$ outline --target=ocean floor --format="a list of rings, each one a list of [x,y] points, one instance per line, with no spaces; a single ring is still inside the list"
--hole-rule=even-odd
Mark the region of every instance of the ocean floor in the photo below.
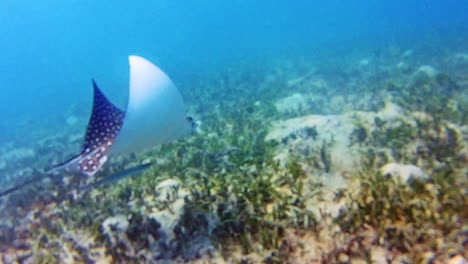
[[[297,58],[266,60],[256,65],[245,62],[208,75],[196,76],[180,84],[191,114],[201,123],[197,134],[136,156],[113,158],[98,175],[105,176],[145,160],[157,164],[140,175],[87,191],[79,191],[79,186],[90,180],[78,175],[60,175],[40,181],[0,199],[0,252],[2,263],[448,263],[457,264],[466,263],[468,249],[468,50],[441,52],[431,57],[416,50],[391,47],[377,55],[355,54],[336,62]],[[80,146],[87,117],[71,113],[63,117],[65,128],[52,136],[44,129],[35,130],[33,146],[13,140],[0,150],[1,185],[6,188],[37,176],[38,170],[67,159]]]

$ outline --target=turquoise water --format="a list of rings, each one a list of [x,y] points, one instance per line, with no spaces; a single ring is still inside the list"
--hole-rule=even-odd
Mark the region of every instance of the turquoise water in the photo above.
[[[315,232],[329,226],[327,221],[321,221],[314,205],[324,202],[324,207],[333,209],[338,196],[353,197],[354,173],[368,181],[386,182],[382,189],[403,188],[387,200],[398,201],[421,196],[432,203],[411,201],[420,206],[403,231],[434,228],[423,214],[435,209],[433,218],[455,215],[441,220],[444,226],[429,234],[450,246],[433,249],[431,242],[412,251],[416,242],[401,243],[389,233],[372,243],[386,249],[388,254],[414,254],[410,260],[419,260],[419,253],[434,250],[443,261],[466,250],[466,245],[458,245],[461,235],[455,234],[465,223],[466,195],[468,88],[468,2],[459,0],[383,1],[268,1],[264,0],[136,1],[46,0],[42,1],[2,0],[0,4],[0,157],[0,192],[24,182],[35,182],[0,198],[0,262],[11,263],[25,259],[31,263],[68,263],[72,255],[78,263],[112,260],[116,263],[157,263],[162,260],[184,263],[198,260],[202,263],[279,263],[306,263],[307,255],[321,256],[321,263],[336,263],[336,253],[350,247],[344,242],[360,240],[361,226],[387,231],[372,220],[356,227],[352,221],[361,213],[344,206],[346,214],[332,219],[345,238],[332,236],[311,242],[307,237],[320,237]],[[89,189],[76,187],[97,180],[65,172],[44,181],[42,171],[79,153],[93,103],[92,78],[112,102],[124,110],[127,103],[129,76],[128,55],[140,55],[161,67],[171,78],[183,96],[188,113],[199,125],[198,133],[142,154],[119,156],[105,164],[96,179],[113,174],[120,182]],[[371,178],[381,168],[397,171],[410,170],[429,177],[413,184],[396,184],[388,178]],[[323,253],[304,246],[303,259],[286,256],[282,250],[331,241],[335,246],[322,247]],[[396,217],[382,209],[382,215],[405,224],[406,216]],[[357,174],[353,162],[362,158],[363,172]],[[399,204],[385,207],[412,213]],[[364,256],[367,252],[349,252],[349,256]],[[373,204],[363,204],[375,214]],[[126,177],[136,172],[140,177]]]
[[[168,71],[176,83],[182,83],[186,77],[202,71],[225,68],[228,63],[238,60],[255,60],[263,57],[317,55],[322,53],[325,57],[342,56],[363,48],[375,50],[395,43],[404,45],[417,42],[423,38],[426,45],[432,46],[431,42],[449,44],[453,40],[444,41],[444,37],[465,34],[467,27],[467,4],[463,1],[452,0],[448,1],[296,1],[286,4],[279,1],[196,1],[191,2],[173,1],[140,1],[135,4],[125,1],[45,1],[37,2],[7,0],[0,2],[0,49],[3,55],[1,61],[0,96],[4,103],[0,104],[1,122],[0,138],[13,135],[5,127],[18,127],[18,118],[35,119],[46,116],[51,118],[51,125],[60,127],[60,114],[67,111],[67,106],[74,105],[78,113],[87,113],[91,100],[90,78],[96,78],[110,97],[124,105],[128,75],[127,55],[136,54],[146,57]],[[198,89],[189,83],[180,90]],[[27,135],[26,131],[17,131],[23,135]]]

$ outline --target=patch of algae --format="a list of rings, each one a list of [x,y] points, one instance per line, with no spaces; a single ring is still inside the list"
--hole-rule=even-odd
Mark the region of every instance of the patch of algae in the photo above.
[[[62,203],[58,214],[62,220],[52,223],[44,230],[38,230],[36,247],[40,253],[36,259],[36,263],[57,263],[71,257],[77,262],[92,261],[103,263],[153,263],[168,260],[178,263],[367,263],[377,262],[402,263],[430,261],[442,263],[452,256],[466,255],[468,187],[463,169],[466,164],[466,156],[461,156],[463,138],[452,125],[441,119],[449,116],[463,125],[463,118],[451,110],[427,119],[417,118],[416,124],[397,118],[392,126],[378,116],[369,121],[375,127],[371,130],[365,120],[356,119],[348,145],[358,145],[370,151],[363,151],[364,158],[346,179],[346,187],[331,192],[333,199],[325,195],[324,185],[310,174],[326,175],[337,167],[330,159],[333,140],[320,142],[315,154],[304,157],[289,156],[282,165],[275,157],[280,142],[265,140],[272,121],[282,118],[274,108],[275,88],[263,94],[265,101],[257,102],[251,89],[243,89],[245,84],[263,86],[252,75],[231,76],[218,82],[224,87],[237,87],[224,93],[226,97],[217,105],[211,107],[208,95],[195,109],[203,118],[202,130],[206,132],[143,154],[140,158],[155,161],[157,165],[138,177],[126,179],[111,186],[95,189],[76,200],[68,200]],[[379,173],[379,167],[391,160],[415,163],[424,168],[431,177],[405,182]],[[164,241],[157,224],[149,225],[149,216],[160,213],[177,214],[175,204],[183,201],[183,207],[174,228],[170,230],[170,239],[165,248],[157,247],[155,241]],[[116,215],[128,218],[129,229],[106,235],[102,227],[105,220]],[[431,86],[450,82],[439,76],[439,80],[428,80],[424,77],[413,82],[411,87],[424,86],[428,96]],[[324,207],[314,211],[310,204],[325,204],[335,202],[344,205],[338,215],[329,213]],[[403,100],[406,106],[418,101],[402,88],[401,93],[394,101]],[[167,180],[178,182],[165,192],[158,191],[159,184]],[[314,127],[300,132],[313,141],[318,137]],[[411,109],[438,111],[449,99],[432,102],[438,106],[428,109]],[[424,147],[414,152],[402,150],[415,142]],[[380,156],[371,147],[378,149],[391,149],[393,154]],[[214,85],[206,88],[205,93],[215,95],[220,88]],[[54,243],[68,249],[65,253],[52,250]],[[284,140],[295,141],[302,136],[295,134]],[[205,250],[194,249],[194,245],[206,243]],[[163,250],[170,251],[170,255],[160,255]],[[281,89],[281,81],[277,80],[276,85]],[[315,166],[320,173],[309,169]]]
[[[214,114],[216,118],[205,120],[203,129],[210,130],[210,134],[196,135],[184,141],[166,145],[160,149],[146,154],[146,158],[154,160],[158,163],[157,170],[153,169],[138,177],[124,180],[110,187],[96,189],[76,200],[65,201],[59,214],[61,221],[50,225],[43,240],[36,245],[41,254],[35,259],[39,263],[52,263],[65,259],[68,254],[75,255],[76,259],[87,260],[86,254],[93,252],[92,247],[107,243],[101,225],[107,217],[115,215],[127,215],[130,220],[140,215],[144,216],[171,208],[173,200],[159,199],[155,189],[159,183],[167,179],[175,179],[182,184],[180,188],[186,190],[183,214],[177,224],[179,232],[174,232],[175,238],[184,247],[183,239],[189,243],[195,243],[194,237],[202,235],[207,236],[222,258],[230,259],[233,252],[239,251],[243,255],[253,254],[266,255],[280,247],[286,230],[291,228],[312,229],[316,222],[312,213],[305,209],[305,203],[312,195],[304,193],[303,180],[307,176],[300,165],[291,160],[285,168],[281,168],[273,158],[276,143],[272,141],[265,143],[269,120],[268,113],[258,113],[264,110],[251,106],[228,111],[215,110]],[[65,239],[65,230],[81,230],[82,235],[87,234],[92,245],[79,250],[69,250],[66,254],[49,250],[55,241],[54,229],[64,225],[60,243],[64,248],[70,248],[74,244],[80,244],[76,237]],[[113,261],[140,262],[140,258],[130,258],[109,248],[103,256],[111,254]],[[270,257],[277,262],[282,260],[285,256]],[[139,244],[129,238],[131,246]],[[198,256],[194,255],[186,258],[192,259]]]
[[[377,246],[383,247],[390,251],[398,252],[413,263],[428,261],[424,257],[425,253],[432,252],[431,261],[445,262],[448,256],[465,253],[463,245],[467,231],[466,221],[468,214],[465,207],[468,203],[467,192],[468,185],[466,181],[460,181],[452,170],[442,171],[431,175],[431,180],[414,179],[408,184],[397,178],[390,178],[369,167],[355,175],[355,179],[360,185],[359,192],[350,195],[346,208],[335,220],[343,232],[349,235],[349,244],[340,248],[349,255],[359,255],[371,262],[371,248]],[[337,249],[335,249],[332,255],[337,254]],[[389,254],[388,258],[397,258]]]

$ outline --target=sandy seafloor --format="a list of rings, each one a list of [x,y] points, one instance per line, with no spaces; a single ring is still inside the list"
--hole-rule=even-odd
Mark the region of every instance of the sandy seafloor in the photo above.
[[[0,262],[10,263],[465,263],[468,256],[468,169],[468,48],[443,48],[431,51],[416,47],[387,46],[378,52],[357,52],[324,60],[298,56],[239,61],[214,72],[201,72],[179,83],[190,113],[201,123],[197,134],[135,156],[115,158],[97,175],[102,177],[145,160],[157,163],[143,174],[85,192],[77,192],[77,187],[94,180],[74,175],[61,175],[45,180],[0,199]],[[37,169],[46,168],[69,157],[79,149],[88,117],[71,110],[63,115],[63,129],[53,133],[31,120],[22,121],[35,141],[11,138],[0,151],[1,186],[6,188],[37,175]]]

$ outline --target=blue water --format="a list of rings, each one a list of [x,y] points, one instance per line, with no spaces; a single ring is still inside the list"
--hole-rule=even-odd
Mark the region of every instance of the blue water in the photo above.
[[[121,106],[125,105],[128,76],[127,55],[134,54],[144,56],[162,67],[174,80],[176,84],[184,83],[184,78],[203,69],[221,69],[230,62],[265,57],[312,54],[322,54],[329,57],[339,56],[363,47],[372,48],[398,43],[409,46],[423,36],[429,45],[432,40],[442,44],[445,35],[454,36],[468,32],[468,2],[463,0],[389,1],[370,0],[366,1],[249,1],[245,0],[221,1],[204,0],[196,1],[130,1],[108,0],[102,1],[80,0],[68,1],[50,0],[36,1],[14,0],[1,0],[0,5],[0,99],[0,142],[13,136],[28,136],[29,129],[16,129],[20,123],[30,120],[42,120],[52,127],[63,124],[63,113],[73,111],[84,116],[89,113],[92,97],[91,78],[95,78],[109,97]],[[182,86],[182,92],[198,88]]]
[[[291,218],[284,222],[299,226],[294,235],[312,238],[324,250],[334,245],[333,253],[367,256],[374,252],[389,258],[400,251],[392,237],[411,237],[390,228],[376,245],[357,254],[353,254],[353,241],[361,241],[362,233],[352,239],[335,233],[334,223],[318,235],[316,224],[310,234],[302,233],[302,222],[316,222],[309,207],[322,189],[315,187],[315,178],[324,175],[337,182],[351,171],[333,172],[331,153],[327,155],[335,141],[333,133],[329,141],[301,148],[300,142],[318,142],[316,127],[305,126],[281,139],[282,155],[288,153],[288,168],[277,175],[271,175],[279,165],[270,157],[273,146],[263,140],[270,121],[310,114],[337,114],[351,110],[376,111],[384,105],[384,100],[393,100],[388,116],[400,109],[425,112],[439,122],[426,122],[425,115],[411,120],[411,125],[385,126],[387,119],[374,115],[375,129],[366,130],[357,116],[352,118],[356,127],[349,135],[351,154],[362,150],[363,167],[377,166],[379,161],[365,162],[364,158],[389,162],[415,163],[438,177],[444,175],[450,185],[462,189],[451,177],[452,172],[461,178],[465,176],[458,166],[464,162],[462,137],[458,124],[466,124],[468,106],[463,102],[468,85],[468,0],[223,0],[139,0],[0,0],[0,263],[14,263],[19,258],[42,259],[42,263],[56,263],[46,258],[87,260],[104,257],[97,250],[116,255],[116,262],[152,254],[160,258],[194,258],[213,245],[210,240],[224,239],[218,228],[230,232],[247,227],[242,233],[266,233],[249,228],[250,223],[267,223],[275,236],[283,232],[283,222],[274,223],[270,218]],[[180,148],[164,147],[155,155],[119,157],[107,163],[95,178],[60,171],[57,177],[39,172],[68,160],[79,152],[92,106],[93,94],[91,79],[95,80],[111,101],[123,109],[126,104],[129,78],[128,55],[141,55],[158,65],[171,77],[183,96],[190,116],[201,123],[200,134],[182,142]],[[440,254],[427,249],[443,251],[448,255],[461,254],[464,245],[455,245],[462,240],[452,223],[464,215],[460,212],[441,224],[428,234],[428,239],[439,236],[447,246],[436,248],[422,234],[416,249],[431,257]],[[91,195],[78,192],[142,171],[155,161],[147,177],[121,188],[103,190]],[[166,212],[181,214],[178,210],[160,209],[159,192],[168,194],[163,207],[184,200],[183,216],[171,227],[165,227],[170,220],[153,218],[156,212],[166,219]],[[131,220],[126,234],[116,226],[115,234],[131,242],[122,243],[106,234],[107,216]],[[271,254],[271,262],[285,250],[299,256],[301,251],[291,250],[296,244],[290,237],[288,224],[284,228],[285,239]],[[276,105],[280,98],[302,98],[294,111],[279,111]],[[464,203],[445,194],[433,205],[450,205],[449,211]],[[220,222],[199,216],[197,208],[214,207]],[[183,200],[177,184],[168,184],[171,180],[194,190]],[[340,188],[332,202],[348,195],[346,188]],[[307,166],[296,165],[296,154],[304,156]],[[322,243],[320,238],[330,232],[332,242]],[[273,203],[269,202],[290,193],[292,198]],[[311,239],[297,244],[307,252]],[[432,217],[448,215],[424,208]],[[159,189],[159,181],[168,178],[164,186],[170,193]],[[431,190],[438,194],[437,181],[431,180]],[[446,124],[435,112],[454,120]],[[89,230],[97,240],[91,243],[86,237]],[[408,132],[417,121],[419,133]],[[362,222],[367,234],[372,234],[372,227]],[[332,219],[320,209],[320,217],[327,216],[326,226]],[[281,184],[281,189],[270,188],[269,184]],[[166,230],[178,238],[166,238]],[[347,247],[335,239],[350,241]],[[93,147],[102,152],[103,144]],[[390,251],[380,254],[382,246]],[[388,128],[384,136],[375,136]],[[308,172],[312,178],[301,179]],[[400,147],[410,141],[418,143]],[[224,186],[232,183],[236,189]],[[438,70],[446,74],[432,74]]]

